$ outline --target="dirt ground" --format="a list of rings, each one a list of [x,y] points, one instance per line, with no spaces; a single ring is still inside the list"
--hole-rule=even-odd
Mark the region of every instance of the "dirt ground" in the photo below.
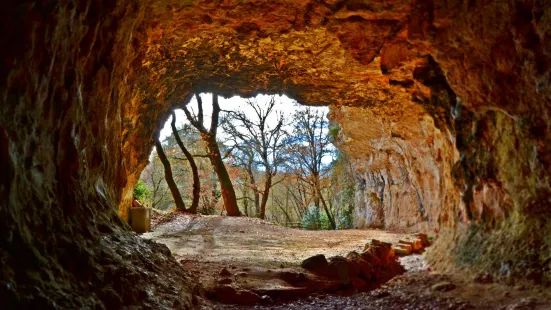
[[[344,255],[353,250],[361,251],[366,243],[372,239],[388,242],[396,242],[407,235],[376,230],[309,231],[282,227],[255,218],[187,215],[176,216],[172,221],[155,226],[152,232],[142,235],[143,237],[153,239],[168,246],[178,260],[191,261],[199,261],[203,263],[218,263],[248,266],[252,265],[266,267],[295,266],[299,265],[301,261],[311,256],[322,253],[327,256]]]
[[[394,243],[408,235],[377,230],[307,231],[282,227],[258,219],[211,216],[204,216],[176,214],[154,226],[153,231],[142,235],[142,237],[164,243],[178,260],[204,285],[212,285],[216,280],[223,269],[248,271],[262,269],[298,270],[301,260],[317,254],[323,254],[327,256],[344,255],[351,251],[361,251],[366,243],[372,239]],[[380,288],[370,292],[353,294],[335,294],[319,293],[295,300],[283,302],[274,302],[268,299],[263,303],[252,306],[232,305],[224,305],[206,300],[201,303],[200,308],[205,309],[410,309],[551,309],[551,288],[506,285],[497,283],[476,283],[459,275],[447,275],[431,272],[422,255],[413,255],[399,259],[408,271],[404,274],[395,278]],[[261,285],[257,282],[249,285]]]

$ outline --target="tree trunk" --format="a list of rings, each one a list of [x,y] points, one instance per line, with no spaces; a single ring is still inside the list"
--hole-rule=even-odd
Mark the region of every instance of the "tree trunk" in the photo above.
[[[218,177],[222,195],[228,216],[240,216],[241,214],[238,207],[236,195],[230,178],[223,162],[222,158],[216,139],[216,134],[219,123],[219,114],[221,110],[218,101],[218,95],[213,92],[213,108],[211,120],[211,125],[209,131],[204,127],[203,120],[202,100],[199,94],[195,94],[198,104],[198,113],[196,118],[190,112],[186,105],[182,106],[187,118],[190,122],[201,134],[202,139],[206,142],[209,150],[209,158],[214,170]]]
[[[200,181],[199,176],[198,169],[193,157],[190,152],[186,148],[181,140],[176,127],[176,116],[174,112],[172,112],[172,118],[171,127],[177,143],[187,159],[192,170],[193,178],[193,197],[191,206],[189,212],[196,214],[198,208],[200,192]]]
[[[269,197],[269,194],[272,182],[272,178],[271,174],[267,173],[265,177],[266,177],[265,183],[264,186],[264,191],[262,195],[262,199],[260,207],[260,217],[261,219],[265,219],[265,215],[267,202]]]
[[[243,191],[243,200],[244,212],[246,217],[249,217],[248,202],[248,192],[246,188],[246,186]]]
[[[155,143],[156,150],[159,157],[164,167],[165,175],[165,179],[173,196],[176,207],[176,209],[183,211],[187,211],[181,195],[173,178],[171,167],[162,147],[161,142],[157,140]]]
[[[332,229],[334,230],[336,229],[336,225],[335,221],[328,208],[324,198],[323,198],[319,184],[319,183],[316,182],[315,187],[316,185],[316,189],[317,195],[321,201],[325,212],[327,216],[330,223]]]
[[[250,182],[249,182],[252,188],[253,188],[254,202],[255,212],[257,217],[260,217],[260,202],[259,195],[258,191],[256,187],[256,183],[254,175],[252,168],[252,163],[248,163],[250,164],[247,167],[247,172],[249,176]]]
[[[226,209],[228,216],[240,216],[241,214],[237,203],[237,199],[230,177],[224,164],[222,158],[218,145],[215,139],[210,137],[206,137],[207,143],[210,153],[209,158],[214,170],[218,177],[219,182],[221,189],[221,193]]]

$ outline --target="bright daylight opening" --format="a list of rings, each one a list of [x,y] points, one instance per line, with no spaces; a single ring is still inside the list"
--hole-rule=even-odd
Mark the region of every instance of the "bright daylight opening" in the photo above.
[[[325,106],[304,106],[284,95],[259,95],[253,98],[218,98],[219,111],[215,139],[220,151],[221,158],[229,177],[225,182],[230,182],[234,190],[239,213],[248,217],[257,217],[283,226],[307,229],[342,229],[351,228],[351,215],[353,207],[352,187],[353,183],[346,158],[336,150],[331,141],[338,128],[331,128],[327,116],[330,110]],[[206,215],[228,215],[222,195],[221,183],[211,156],[212,151],[200,130],[212,130],[213,94],[201,94],[202,121],[199,117],[199,104],[195,95],[186,106],[192,123],[183,109],[176,109],[159,134],[163,155],[157,147],[151,152],[149,165],[143,171],[135,191],[136,200],[158,212],[177,210]],[[194,183],[194,174],[198,177]]]
[[[336,291],[345,288],[361,291],[370,290],[404,271],[395,254],[395,250],[408,255],[422,250],[429,240],[416,237],[401,244],[406,248],[391,248],[390,242],[397,243],[399,238],[408,240],[406,235],[372,230],[368,232],[354,229],[354,215],[357,203],[362,203],[361,196],[356,195],[356,176],[350,159],[333,145],[339,138],[341,127],[328,119],[330,108],[322,106],[304,106],[285,96],[262,95],[252,98],[234,97],[227,99],[211,94],[195,94],[190,101],[174,110],[164,126],[134,191],[135,203],[146,207],[132,208],[132,212],[149,209],[152,215],[152,231],[141,236],[165,244],[176,258],[203,283],[208,297],[216,302],[247,304],[260,302],[259,298],[281,300],[308,295],[312,292]],[[366,245],[366,238],[375,239]]]

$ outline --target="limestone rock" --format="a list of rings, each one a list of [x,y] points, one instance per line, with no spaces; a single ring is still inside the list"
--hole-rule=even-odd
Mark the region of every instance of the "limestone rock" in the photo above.
[[[171,1],[10,1],[2,3],[2,39],[1,59],[0,146],[0,226],[2,230],[3,281],[18,289],[7,308],[55,306],[74,309],[124,300],[124,307],[191,308],[192,291],[183,266],[128,231],[127,217],[133,190],[169,110],[186,101],[192,93],[217,91],[223,96],[285,93],[304,104],[331,104],[330,118],[341,126],[337,146],[352,159],[356,181],[354,226],[440,232],[430,258],[436,268],[445,268],[451,261],[467,267],[494,266],[486,272],[500,273],[492,249],[508,243],[499,260],[517,263],[534,260],[533,250],[525,244],[548,244],[551,188],[550,81],[551,66],[549,1],[452,1],[440,6],[428,1],[393,0],[369,9],[364,4],[340,5],[335,1]],[[473,248],[482,253],[475,264],[462,250]],[[46,281],[36,274],[60,275]],[[154,294],[139,294],[145,286],[154,290]],[[535,263],[546,266],[544,254]],[[108,286],[115,292],[101,291]],[[550,279],[550,270],[542,276]]]

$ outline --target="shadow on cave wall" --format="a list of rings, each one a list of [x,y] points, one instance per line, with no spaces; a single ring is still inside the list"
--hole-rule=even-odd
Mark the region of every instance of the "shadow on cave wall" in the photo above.
[[[412,102],[412,89],[426,83],[432,93],[416,98],[437,123],[451,131],[461,157],[453,174],[464,199],[446,206],[440,220],[442,253],[451,254],[456,265],[498,273],[505,264],[514,275],[527,266],[536,281],[549,279],[550,232],[550,145],[549,124],[550,4],[544,1],[477,4],[450,3],[436,8],[431,1],[393,1],[364,6],[354,1],[282,3],[276,1],[256,2],[98,1],[62,1],[54,2],[3,2],[0,23],[3,30],[0,70],[2,74],[0,116],[0,253],[2,281],[0,288],[3,304],[23,307],[44,306],[68,308],[131,305],[174,308],[191,306],[193,294],[189,279],[182,267],[170,256],[165,247],[135,237],[117,212],[125,218],[133,187],[147,161],[147,157],[160,126],[155,120],[166,119],[168,108],[176,106],[194,91],[218,90],[224,95],[285,92],[304,103],[371,108],[385,106],[399,108],[401,102]],[[395,67],[372,67],[373,61],[392,54]],[[436,59],[415,75],[415,63],[430,54]],[[434,263],[448,268],[450,263],[435,254]]]

